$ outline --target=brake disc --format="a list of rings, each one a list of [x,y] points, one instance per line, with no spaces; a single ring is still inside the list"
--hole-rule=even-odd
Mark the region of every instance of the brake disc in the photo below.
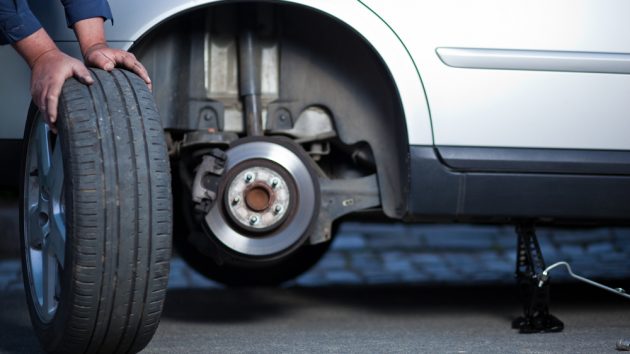
[[[276,259],[289,254],[307,239],[316,222],[320,207],[320,188],[318,179],[309,157],[298,145],[289,139],[274,137],[244,138],[226,152],[225,171],[216,190],[216,198],[204,217],[209,237],[217,242],[225,251],[242,258],[260,260]],[[197,193],[197,195],[211,195],[214,191]]]

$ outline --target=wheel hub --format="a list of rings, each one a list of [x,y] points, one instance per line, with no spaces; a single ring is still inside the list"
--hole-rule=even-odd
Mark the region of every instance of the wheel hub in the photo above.
[[[284,178],[281,173],[275,171],[279,166],[262,167],[257,166],[246,168],[235,176],[229,183],[227,191],[226,208],[228,214],[240,227],[251,228],[256,232],[276,227],[281,224],[289,207],[292,196],[289,185],[294,183],[289,179]]]
[[[218,195],[221,201],[214,204],[205,217],[211,238],[215,239],[230,252],[247,257],[255,257],[259,260],[280,257],[301,244],[307,237],[319,211],[319,183],[306,155],[299,146],[287,139],[270,138],[266,137],[246,140],[227,151],[226,171],[218,190]]]

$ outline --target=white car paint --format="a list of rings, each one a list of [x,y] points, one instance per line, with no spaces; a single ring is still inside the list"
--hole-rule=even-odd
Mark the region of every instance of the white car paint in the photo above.
[[[437,56],[436,49],[441,47],[563,51],[601,53],[630,53],[630,2],[623,0],[541,0],[521,1],[487,0],[465,1],[459,0],[421,1],[389,0],[363,0],[396,31],[411,53],[422,76],[430,106],[436,145],[551,148],[602,149],[630,150],[630,75],[508,70],[467,69],[448,67]]]
[[[363,36],[374,47],[388,67],[396,83],[406,117],[409,143],[415,145],[431,145],[433,142],[430,118],[422,83],[411,59],[404,46],[388,26],[377,16],[361,3],[355,0],[292,0],[283,2],[308,6],[328,14],[347,24]],[[146,2],[123,0],[109,0],[115,18],[113,26],[106,26],[107,38],[112,42],[134,42],[163,21],[186,10],[216,2],[215,0],[192,0],[184,1],[162,0],[152,0],[149,7]],[[58,2],[49,0],[31,1],[36,14],[46,14],[43,24],[56,41],[75,41],[73,33],[66,28],[62,7]]]
[[[438,48],[579,52],[591,53],[596,56],[602,53],[630,53],[630,2],[625,0],[533,0],[525,2],[498,0],[442,0],[438,1],[374,0],[291,0],[286,2],[313,7],[346,23],[369,41],[389,67],[400,94],[407,120],[410,144],[431,145],[595,149],[630,150],[630,142],[626,132],[630,131],[630,75],[622,74],[551,71],[479,69],[447,66],[437,55]],[[116,18],[114,27],[107,26],[108,38],[122,47],[127,47],[160,22],[180,12],[214,2],[210,0],[156,0],[149,2],[122,0],[110,0]],[[7,107],[0,124],[0,138],[20,138],[22,125],[10,122],[17,120],[18,111],[26,112],[28,84],[24,80],[1,83],[3,106]],[[66,27],[62,8],[58,1],[37,0],[30,3],[53,37],[59,41],[74,41],[74,35]],[[15,63],[19,58],[6,47],[0,50],[0,59],[14,71],[11,76],[26,78],[28,70],[23,64]]]

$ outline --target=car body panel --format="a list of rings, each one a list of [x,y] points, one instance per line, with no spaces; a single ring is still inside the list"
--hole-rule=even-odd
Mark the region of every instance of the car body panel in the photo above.
[[[455,0],[409,2],[401,0],[387,1],[363,0],[395,30],[411,53],[422,76],[430,106],[436,145],[629,150],[630,144],[626,131],[630,131],[630,75],[591,73],[453,68],[443,63],[435,52],[437,48],[446,47],[484,49],[580,52],[596,56],[606,53],[630,53],[630,2],[619,0],[569,0],[549,1],[541,0],[522,2],[498,0],[463,1]]]
[[[348,25],[365,38],[381,57],[395,81],[407,121],[408,140],[410,144],[423,145],[432,145],[433,141],[429,111],[421,79],[408,52],[392,30],[375,14],[361,3],[355,0],[297,0],[293,1],[277,1],[281,3],[303,5],[325,13]],[[153,28],[169,18],[185,11],[216,2],[211,0],[202,1],[198,0],[177,1],[169,0],[152,0],[149,6],[140,1],[109,0],[114,16],[114,26],[106,25],[107,38],[111,42],[132,42],[137,40]],[[44,19],[42,23],[57,42],[75,41],[74,35],[66,26],[63,8],[58,1],[38,0],[30,2],[34,12]],[[124,16],[129,12],[134,16]]]
[[[626,133],[630,130],[630,68],[630,2],[622,0],[570,0],[521,2],[498,0],[387,1],[377,0],[276,0],[278,4],[302,5],[328,15],[344,23],[364,39],[380,57],[392,76],[404,112],[410,153],[406,170],[397,171],[410,179],[400,190],[410,189],[406,220],[421,220],[423,216],[434,216],[440,220],[493,220],[493,215],[509,220],[514,217],[542,217],[549,220],[606,219],[627,221],[626,203],[630,176],[618,164],[626,164],[630,143]],[[111,46],[127,49],[160,24],[181,13],[221,2],[210,0],[156,0],[151,2],[110,0],[116,22],[105,26]],[[28,66],[6,45],[0,51],[6,74],[1,82],[3,111],[0,121],[0,139],[21,139],[28,103]],[[74,33],[66,27],[62,6],[58,1],[33,0],[30,5],[63,51],[80,57]],[[622,151],[621,159],[608,154]],[[606,196],[619,189],[614,199]]]

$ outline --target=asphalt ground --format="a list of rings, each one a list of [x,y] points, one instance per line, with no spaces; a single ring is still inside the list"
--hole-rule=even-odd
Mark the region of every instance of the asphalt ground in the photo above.
[[[574,282],[563,270],[552,274],[552,312],[565,322],[566,328],[562,333],[523,335],[510,328],[511,320],[521,313],[514,283],[515,243],[514,228],[508,226],[431,225],[345,223],[329,253],[309,272],[280,288],[230,289],[201,277],[176,256],[173,260],[168,293],[162,321],[157,333],[145,352],[150,353],[460,353],[586,353],[615,352],[615,343],[620,339],[630,339],[630,301],[584,284]],[[540,228],[538,234],[548,264],[561,260],[569,261],[576,272],[615,287],[630,289],[630,229],[617,228],[573,229]],[[28,319],[17,253],[17,212],[14,201],[0,203],[0,245],[6,245],[0,264],[0,353],[38,353],[40,349]]]
[[[301,287],[266,289],[234,289],[200,288],[173,289],[169,291],[161,323],[156,335],[144,352],[149,353],[615,353],[615,343],[621,338],[630,338],[630,303],[622,298],[576,284],[559,284],[553,289],[552,312],[564,322],[566,327],[562,333],[520,334],[510,327],[511,320],[519,314],[520,308],[515,296],[513,287],[492,285],[474,286],[430,286],[398,284],[385,286],[381,285]],[[40,348],[31,330],[22,291],[0,292],[0,353],[40,353]]]

